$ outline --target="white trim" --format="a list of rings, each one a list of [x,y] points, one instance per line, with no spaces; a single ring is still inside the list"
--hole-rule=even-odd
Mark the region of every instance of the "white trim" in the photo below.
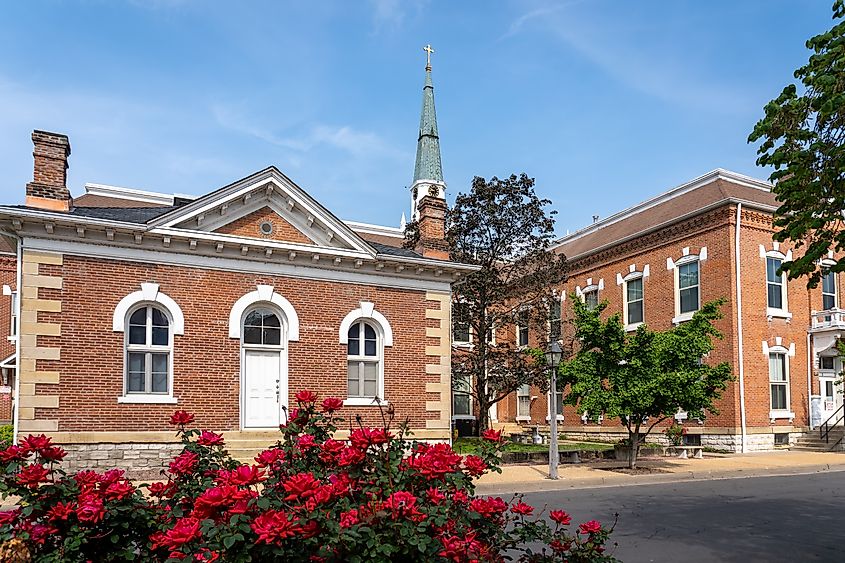
[[[116,306],[113,313],[113,332],[124,332],[128,311],[135,306],[142,303],[157,303],[167,310],[171,317],[173,335],[184,335],[184,315],[178,304],[171,298],[159,290],[159,285],[155,283],[141,283],[141,290],[132,293],[124,297]]]
[[[529,416],[516,416],[515,419],[516,422],[529,422],[531,421],[531,417]]]
[[[361,301],[359,308],[353,310],[348,313],[341,322],[339,329],[339,344],[348,344],[348,331],[352,324],[357,320],[366,319],[374,321],[381,328],[384,346],[389,347],[393,347],[393,332],[389,322],[386,317],[374,308],[374,304],[371,302]]]
[[[84,187],[85,189],[85,195],[100,196],[116,199],[120,199],[146,203],[152,203],[164,206],[172,206],[176,197],[193,200],[198,196],[177,194],[168,194],[137,189],[94,183],[86,183]]]
[[[0,362],[0,368],[17,369],[17,360],[16,362],[17,354],[13,353],[7,357]],[[10,362],[14,361],[14,363]]]
[[[790,410],[769,410],[769,417],[772,422],[773,421],[779,419],[788,419],[791,421],[795,418],[795,414]]]
[[[274,286],[268,285],[256,285],[257,289],[242,296],[233,305],[229,317],[229,338],[241,338],[243,316],[246,310],[257,303],[271,303],[281,310],[286,334],[282,336],[282,341],[299,341],[299,320],[295,309],[288,300],[274,290]]]
[[[142,284],[142,293],[144,298],[124,311],[124,324],[120,331],[124,333],[123,348],[123,378],[122,395],[118,397],[118,403],[160,403],[167,403],[174,399],[174,375],[175,323],[173,312],[167,309],[163,311],[169,322],[168,331],[168,345],[154,345],[152,338],[152,309],[156,308],[153,303],[161,303],[150,298],[160,294],[157,284]],[[152,367],[150,363],[152,353],[167,353],[167,388],[166,393],[152,393],[150,389],[146,389],[146,393],[129,392],[128,388],[129,366],[129,353],[141,353],[146,356],[145,367],[146,375],[150,375]],[[145,324],[146,332],[144,344],[133,344],[129,342],[130,332],[123,330],[126,320],[138,310],[145,310]],[[132,397],[139,397],[134,401]]]
[[[768,306],[768,287],[770,283],[768,279],[768,259],[783,261],[792,259],[792,252],[790,249],[785,256],[780,250],[778,242],[774,242],[774,250],[766,251],[764,246],[760,245],[761,260],[764,262],[764,280],[766,289],[767,301],[766,314],[769,319],[776,318],[791,319],[793,315],[789,312],[788,289],[788,279],[785,271],[780,276],[780,283],[782,307],[778,308]]]
[[[675,315],[671,322],[676,325],[691,319],[696,312],[701,309],[701,285],[702,281],[701,274],[701,263],[707,259],[707,247],[701,247],[698,254],[690,254],[689,247],[682,248],[682,257],[675,261],[671,257],[667,258],[667,269],[673,271],[674,284],[673,289]],[[680,287],[679,267],[685,265],[690,264],[695,262],[698,264],[697,289],[697,308],[693,311],[681,312]]]
[[[374,234],[404,239],[404,230],[400,228],[377,225],[366,223],[347,220],[343,220],[343,222],[357,233],[363,233]]]
[[[388,401],[380,397],[378,403],[375,398],[365,397],[353,397],[344,399],[343,404],[344,406],[365,407],[377,407],[381,406],[384,407],[389,405]]]
[[[738,374],[741,432],[741,453],[747,453],[747,423],[745,393],[744,366],[744,348],[741,281],[741,250],[740,246],[742,205],[740,202],[736,208],[735,234],[734,241],[736,305],[738,356]]]
[[[451,286],[450,281],[431,281],[424,279],[406,278],[395,276],[388,277],[373,273],[316,268],[303,264],[284,262],[270,262],[211,256],[182,254],[140,248],[116,247],[73,241],[64,241],[36,238],[28,238],[28,249],[126,261],[183,266],[224,271],[241,272],[345,283],[362,284],[393,288],[450,292]],[[449,266],[444,263],[444,269]]]
[[[135,393],[117,397],[117,403],[126,404],[178,404],[178,398],[169,395],[149,394],[136,394]]]

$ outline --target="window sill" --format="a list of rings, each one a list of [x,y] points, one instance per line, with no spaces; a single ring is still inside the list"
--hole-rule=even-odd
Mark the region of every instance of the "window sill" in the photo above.
[[[349,398],[343,401],[343,406],[372,407],[387,406],[389,405],[388,401],[382,399],[380,402],[376,402],[374,398],[369,398],[364,397],[360,398]]]
[[[628,332],[632,332],[637,330],[643,323],[644,322],[639,322],[637,323],[627,324],[624,329]]]
[[[179,400],[175,397],[163,395],[144,395],[140,394],[138,395],[131,395],[121,396],[117,398],[117,403],[134,404],[177,404]]]
[[[516,416],[515,418],[516,422],[529,422],[531,421],[531,417],[529,416]]]
[[[779,318],[788,320],[792,320],[792,314],[788,311],[780,309],[771,308],[767,307],[766,314],[769,319],[774,318]]]
[[[460,341],[453,341],[452,344],[453,347],[465,349],[471,349],[473,346],[472,342]]]
[[[770,421],[774,421],[780,419],[787,419],[791,421],[795,418],[794,412],[783,410],[772,410],[769,414]]]
[[[473,415],[464,415],[456,414],[458,415],[453,415],[452,418],[454,420],[474,420],[477,418]]]
[[[672,324],[677,325],[686,322],[692,319],[692,318],[697,311],[693,311],[691,312],[683,313],[677,316],[672,319]]]
[[[560,422],[564,421],[564,416],[562,415],[558,415],[556,418],[558,422]],[[548,416],[544,419],[548,422],[550,421],[550,417]]]

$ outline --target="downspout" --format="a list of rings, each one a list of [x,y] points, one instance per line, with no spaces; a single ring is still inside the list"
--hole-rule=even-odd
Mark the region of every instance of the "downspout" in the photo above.
[[[812,373],[813,363],[811,347],[811,336],[808,330],[807,339],[807,387],[808,393],[807,397],[808,403],[808,427],[811,431],[813,429],[812,422]],[[811,318],[811,325],[812,323],[812,316]]]
[[[740,402],[741,434],[741,453],[747,453],[747,430],[745,400],[744,371],[743,333],[742,326],[742,306],[740,252],[740,229],[742,204],[737,202],[735,236],[735,264],[737,327],[738,337],[738,371]]]
[[[8,233],[8,236],[15,238],[17,242],[16,247],[17,251],[16,270],[16,287],[17,297],[15,305],[15,314],[17,325],[16,329],[15,352],[16,353],[15,384],[13,408],[13,444],[18,444],[19,421],[20,403],[19,398],[19,394],[21,374],[21,333],[20,327],[22,326],[20,314],[23,294],[21,286],[22,282],[22,239],[15,234]]]

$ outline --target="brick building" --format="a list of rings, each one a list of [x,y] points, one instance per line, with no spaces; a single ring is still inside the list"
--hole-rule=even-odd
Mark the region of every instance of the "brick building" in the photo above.
[[[769,183],[723,170],[716,170],[559,239],[553,249],[568,256],[571,271],[567,284],[556,289],[564,312],[571,293],[588,303],[608,302],[608,314],[619,313],[628,331],[645,322],[652,329],[665,330],[690,318],[702,303],[724,297],[723,318],[717,325],[724,336],[706,362],[730,362],[735,377],[718,404],[720,413],[701,420],[690,420],[681,412],[675,418],[687,428],[690,439],[707,446],[736,451],[765,450],[793,442],[804,431],[831,416],[842,403],[842,388],[834,383],[841,370],[834,343],[845,328],[845,316],[839,308],[840,282],[838,275],[829,272],[818,289],[808,290],[803,280],[789,282],[775,273],[783,260],[791,258],[791,248],[773,241],[772,217],[777,205]],[[550,411],[548,397],[534,388],[525,387],[496,406],[495,420],[513,432],[547,424]],[[560,409],[561,431],[570,436],[620,438],[624,429],[617,421],[602,421],[601,425],[583,421],[572,407]],[[545,341],[546,335],[532,329],[531,344]],[[518,339],[520,327],[513,327],[514,335]]]
[[[69,466],[123,466],[137,471],[156,469],[174,448],[169,416],[176,408],[193,412],[202,427],[225,432],[232,448],[244,450],[274,440],[297,391],[307,388],[326,396],[343,397],[342,417],[380,425],[379,401],[394,408],[398,420],[408,419],[417,439],[444,440],[450,437],[450,284],[473,268],[448,261],[444,238],[445,195],[429,65],[426,72],[416,168],[412,190],[412,213],[419,219],[422,236],[415,249],[404,249],[402,229],[341,221],[275,167],[269,167],[200,197],[185,197],[87,183],[85,194],[73,199],[65,183],[70,145],[66,135],[34,131],[34,180],[26,186],[26,205],[0,207],[0,226],[5,242],[21,251],[0,257],[0,275],[13,293],[15,273],[20,276],[19,324],[16,354],[4,348],[0,354],[19,358],[14,418],[17,434],[46,432],[70,451]]]

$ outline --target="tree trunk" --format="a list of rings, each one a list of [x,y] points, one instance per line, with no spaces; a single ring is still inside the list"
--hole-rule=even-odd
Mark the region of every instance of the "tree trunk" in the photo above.
[[[489,427],[489,416],[490,404],[486,401],[479,400],[478,403],[479,411],[477,417],[477,424],[476,433],[480,436],[482,432]]]
[[[637,424],[633,433],[629,427],[629,437],[631,444],[631,454],[629,458],[629,469],[636,469],[636,464],[640,442],[639,435],[640,426],[641,425]]]

